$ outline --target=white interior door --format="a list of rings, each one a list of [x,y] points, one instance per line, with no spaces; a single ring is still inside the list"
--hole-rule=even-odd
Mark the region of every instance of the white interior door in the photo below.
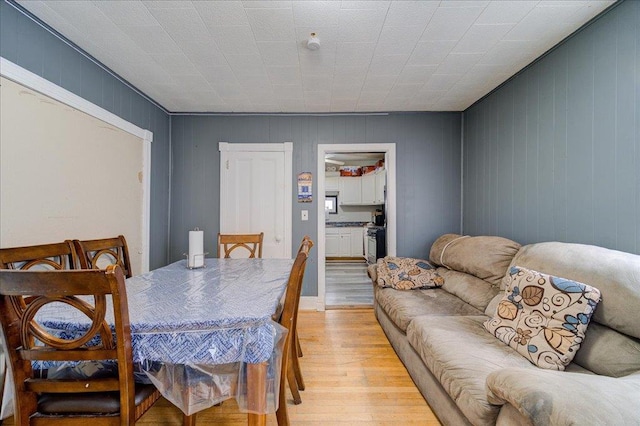
[[[221,168],[220,233],[257,233],[264,232],[263,258],[291,258],[291,144],[236,144],[220,143],[221,159]]]

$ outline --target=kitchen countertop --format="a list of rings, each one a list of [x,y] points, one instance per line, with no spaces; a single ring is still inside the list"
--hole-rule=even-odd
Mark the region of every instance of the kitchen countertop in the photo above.
[[[325,225],[327,228],[330,227],[362,227],[366,226],[369,222],[326,222]]]

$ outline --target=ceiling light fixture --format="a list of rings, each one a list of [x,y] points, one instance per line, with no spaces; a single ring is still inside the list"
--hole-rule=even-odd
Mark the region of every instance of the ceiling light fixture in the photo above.
[[[329,159],[330,158],[325,158],[325,163],[333,164],[338,165],[344,165],[345,163],[341,161]]]
[[[317,36],[315,32],[314,32],[312,33],[311,33],[309,38],[307,42],[307,48],[310,50],[318,50],[320,47],[320,41]]]

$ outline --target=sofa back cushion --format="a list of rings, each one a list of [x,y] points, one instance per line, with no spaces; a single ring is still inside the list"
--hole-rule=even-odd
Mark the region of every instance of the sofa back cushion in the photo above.
[[[444,267],[439,267],[437,271],[444,280],[444,285],[441,287],[448,292],[458,297],[479,310],[484,311],[489,303],[499,291],[496,287],[487,282],[469,274],[448,269]]]
[[[640,370],[640,295],[640,256],[595,246],[555,242],[546,242],[523,246],[512,261],[510,266],[519,266],[587,284],[600,290],[602,298],[592,318],[592,322],[602,326],[590,327],[581,348],[576,355],[574,362],[596,373],[617,377]]]
[[[445,234],[437,239],[431,247],[430,258],[432,262],[450,269],[470,274],[494,285],[499,286],[514,256],[520,248],[520,244],[505,238],[493,236],[464,236],[456,234]]]

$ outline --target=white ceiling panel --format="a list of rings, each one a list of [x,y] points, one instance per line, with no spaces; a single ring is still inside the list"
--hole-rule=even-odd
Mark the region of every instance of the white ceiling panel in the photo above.
[[[366,9],[362,10],[356,9],[341,9],[339,15],[339,32],[340,40],[344,42],[375,42],[378,40],[384,21],[386,10],[382,9]]]
[[[458,41],[456,40],[442,40],[440,41],[424,41],[418,42],[409,60],[408,65],[437,65],[441,63],[453,49],[456,45]]]
[[[251,26],[216,26],[209,29],[218,46],[224,54],[233,55],[237,55],[258,54],[258,50]]]
[[[452,51],[454,53],[485,53],[503,37],[508,32],[513,28],[513,24],[504,24],[488,25],[482,24],[480,25],[472,25],[466,33],[460,40]]]
[[[499,24],[516,24],[526,16],[536,5],[539,1],[511,0],[502,0],[504,1],[490,3],[484,10],[475,23],[478,24],[490,25]]]
[[[421,41],[438,40],[460,40],[464,35],[484,9],[480,7],[439,7],[427,26],[425,31],[422,36]],[[469,5],[473,5],[475,2],[465,2]]]
[[[424,28],[430,20],[437,9],[440,1],[429,1],[421,0],[419,1],[397,1],[392,3],[389,8],[385,21],[385,26],[395,26],[399,27],[410,26],[420,26]]]
[[[258,42],[257,44],[264,63],[267,66],[293,66],[298,67],[298,54],[295,43],[291,41],[284,42]]]
[[[363,88],[364,91],[373,92],[388,92],[395,84],[398,77],[394,75],[384,76],[380,76],[368,75],[364,83]],[[369,102],[373,102],[373,99],[367,101]]]
[[[339,21],[340,1],[310,1],[300,2],[298,1],[293,3],[293,9],[294,19],[296,27],[313,27],[317,28],[333,26],[337,26]]]
[[[295,34],[293,22],[293,13],[291,8],[285,9],[271,9],[248,8],[246,11],[256,41],[291,41]]]
[[[455,111],[464,110],[612,4],[614,0],[560,0],[318,1],[313,0],[267,1],[158,0],[154,1],[53,0],[37,1],[17,0],[20,5],[93,56],[171,112],[302,112]],[[307,50],[306,42],[312,32],[320,39],[320,50]]]
[[[401,73],[408,59],[407,55],[397,55],[393,54],[387,55],[380,55],[376,54],[373,58],[368,71],[368,76],[396,76]]]
[[[249,26],[249,21],[242,2],[238,1],[196,1],[192,3],[198,11],[202,19],[209,27],[222,26]]]

